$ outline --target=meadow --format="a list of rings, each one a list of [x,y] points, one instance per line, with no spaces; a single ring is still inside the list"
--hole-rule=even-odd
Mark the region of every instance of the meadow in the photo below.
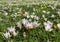
[[[42,3],[35,1],[37,2],[28,3],[30,2],[24,2],[26,1],[22,2],[15,1],[11,2],[9,2],[5,1],[7,2],[1,1],[0,2],[0,42],[60,42],[60,5],[59,1],[54,1],[48,2],[50,1],[46,2],[42,1]]]

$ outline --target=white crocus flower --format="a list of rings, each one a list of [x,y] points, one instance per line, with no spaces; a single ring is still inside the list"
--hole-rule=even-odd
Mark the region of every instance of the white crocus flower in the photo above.
[[[21,30],[22,27],[22,23],[20,22],[19,22],[17,24],[17,28],[18,26]]]
[[[30,15],[31,18],[34,18],[36,16],[34,15]]]
[[[28,18],[30,18],[29,14],[27,13],[29,12],[24,12],[26,13],[22,15]]]
[[[29,14],[28,16],[27,14],[27,18],[30,18]]]
[[[31,19],[27,20],[31,22],[33,20]]]
[[[35,13],[36,12],[31,13],[34,15]]]
[[[36,21],[34,21],[33,24],[34,27],[37,27],[41,24]]]
[[[47,18],[44,18],[45,21],[47,21]]]
[[[48,31],[52,31],[53,30],[50,25],[46,25],[48,26],[45,26],[45,30]]]
[[[49,21],[45,22],[44,21],[45,30],[48,31],[52,31],[53,30],[52,27],[53,23]]]
[[[16,12],[15,14],[12,14],[11,17],[15,17],[15,19],[18,15],[19,16]]]
[[[15,27],[12,27],[12,26],[8,28],[9,33],[10,32],[14,32],[15,31]]]
[[[46,13],[46,11],[44,10],[41,12]]]
[[[24,16],[28,15],[28,12],[25,12]]]
[[[34,9],[33,7],[33,11],[36,11],[35,7]]]
[[[47,41],[48,42],[50,42],[49,38]]]
[[[23,32],[23,37],[26,38],[27,37],[26,32]]]
[[[52,14],[51,17],[54,18],[56,16]]]
[[[28,20],[24,18],[23,20],[22,18],[22,24],[25,26],[28,22]]]
[[[25,12],[25,14],[28,14],[28,12]]]
[[[56,9],[56,5],[52,5],[54,6],[50,6],[53,10]]]
[[[39,20],[39,17],[38,16],[34,16],[34,19]]]
[[[25,17],[29,14],[23,14],[24,18]]]
[[[56,12],[59,14],[57,15],[60,15],[60,11]]]
[[[47,22],[48,24],[52,26],[54,24],[52,22],[48,21]]]
[[[12,33],[14,37],[17,36],[18,33],[14,31],[13,33]]]
[[[60,14],[60,9],[58,9],[58,11],[57,12],[59,16]]]
[[[5,38],[7,38],[7,39],[11,37],[11,36],[9,32],[5,32],[7,33],[4,33]]]
[[[0,21],[3,21],[2,17],[1,19],[0,17]]]
[[[26,26],[26,29],[33,29],[33,24],[31,23],[27,23],[29,24],[26,24],[25,28]]]
[[[8,14],[6,11],[5,13],[6,17]]]
[[[58,24],[57,25],[58,29],[60,29],[60,23]]]
[[[51,11],[47,11],[47,14],[51,13],[49,12]]]
[[[45,15],[42,15],[43,18],[45,18]]]

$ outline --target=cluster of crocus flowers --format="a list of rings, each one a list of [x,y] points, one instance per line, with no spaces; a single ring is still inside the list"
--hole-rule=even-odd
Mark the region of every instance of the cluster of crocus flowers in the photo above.
[[[4,33],[5,38],[9,39],[11,36],[12,34],[14,37],[17,36],[18,32],[17,34],[15,27],[9,27],[8,30],[8,32]]]
[[[32,29],[39,26],[40,24],[39,22],[38,24],[39,17],[34,14],[31,15],[27,12],[25,12],[22,16],[27,18],[24,18],[20,21],[17,23],[17,28],[18,26],[21,30],[22,26],[22,25],[27,29]],[[32,23],[33,18],[34,20]]]
[[[49,21],[45,22],[44,21],[44,26],[46,31],[52,31],[53,29],[52,30],[53,23]]]
[[[23,19],[18,23],[17,24],[17,28],[18,26],[21,30],[22,26],[22,25],[27,29],[32,29],[39,26],[41,24],[37,22],[39,21],[28,22],[30,21],[28,20],[24,18],[25,19]]]
[[[34,14],[31,14],[31,15],[27,12],[26,12],[22,15],[25,17],[37,20],[39,20],[39,17]]]
[[[2,9],[0,11],[2,14],[3,12],[6,17],[9,13],[10,12],[13,10],[9,7],[5,7],[3,4],[4,8],[3,6]]]
[[[24,27],[25,29],[30,30],[35,28],[39,26],[41,24],[38,22],[39,18],[38,16],[34,14],[30,14],[27,12],[23,13],[24,14],[20,13],[20,15],[23,16],[23,19],[16,23],[18,24],[16,24],[17,26],[20,30]],[[23,32],[23,37],[26,38],[27,37],[26,32]],[[32,20],[33,20],[33,21],[32,22]]]

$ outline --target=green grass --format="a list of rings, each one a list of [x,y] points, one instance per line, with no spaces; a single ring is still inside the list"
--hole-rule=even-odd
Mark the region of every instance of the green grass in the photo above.
[[[15,26],[17,22],[21,20],[23,17],[21,16],[15,18],[17,19],[13,20],[12,19],[11,14],[13,14],[18,13],[19,9],[16,8],[22,8],[22,11],[27,12],[29,12],[31,14],[34,12],[35,12],[36,15],[40,17],[39,23],[40,21],[41,25],[40,26],[32,30],[23,30],[25,29],[21,30],[16,30],[20,32],[19,33],[17,37],[16,38],[12,37],[11,40],[12,38],[13,42],[48,42],[46,41],[50,40],[50,42],[60,42],[60,29],[59,31],[56,27],[56,29],[53,27],[54,30],[50,32],[46,32],[43,25],[43,21],[44,23],[45,21],[42,17],[42,15],[45,15],[47,19],[48,20],[53,21],[54,25],[57,25],[55,24],[60,23],[60,15],[57,14],[58,9],[60,9],[60,6],[58,5],[57,4],[57,8],[53,10],[51,7],[48,6],[50,5],[54,6],[51,4],[46,4],[34,5],[30,5],[31,6],[27,7],[29,5],[22,5],[12,6],[7,5],[9,4],[4,4],[3,3],[4,7],[2,6],[0,6],[0,10],[5,7],[9,8],[11,8],[11,12],[10,10],[7,10],[8,15],[7,16],[3,14],[6,14],[1,12],[0,13],[0,18],[5,19],[2,21],[0,21],[0,42],[6,42],[8,41],[4,38],[3,33],[5,33],[7,31],[7,27],[14,26]],[[27,35],[27,37],[25,39],[23,36],[23,32],[26,31]],[[43,10],[48,11],[50,11],[50,13],[48,14],[42,12]],[[53,18],[49,17],[53,14],[57,17]],[[33,12],[33,8],[37,9],[37,11],[34,11]]]

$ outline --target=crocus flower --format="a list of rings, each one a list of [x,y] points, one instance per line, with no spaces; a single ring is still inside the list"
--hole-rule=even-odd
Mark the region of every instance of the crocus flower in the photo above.
[[[19,22],[17,22],[17,28],[18,26],[21,30],[22,26],[22,24],[19,20]]]
[[[29,12],[24,12],[26,13],[22,15],[25,17],[30,18],[29,14],[27,13]]]
[[[35,16],[36,15],[31,15],[29,16],[33,19]]]
[[[17,36],[18,33],[14,31],[13,33],[12,33],[14,37]]]
[[[39,20],[39,17],[38,16],[34,16],[35,21],[36,20]]]
[[[24,18],[23,20],[22,18],[22,23],[25,27],[26,24],[28,24],[28,20]]]
[[[60,23],[58,24],[57,25],[58,29],[60,29]]]
[[[12,27],[12,26],[8,28],[8,31],[11,32],[11,33],[15,31],[15,27]]]
[[[52,31],[53,30],[52,27],[53,23],[49,21],[45,22],[44,21],[45,30],[48,31]]]
[[[41,24],[36,21],[34,21],[33,24],[34,27],[37,27]]]
[[[5,38],[7,38],[7,39],[11,37],[11,36],[9,32],[5,32],[7,33],[4,33]]]
[[[23,37],[26,38],[27,34],[26,36],[26,32],[23,32]]]
[[[33,24],[31,23],[27,23],[29,24],[26,24],[25,28],[26,26],[26,29],[33,29]]]
[[[51,17],[54,18],[56,16],[52,14]]]

